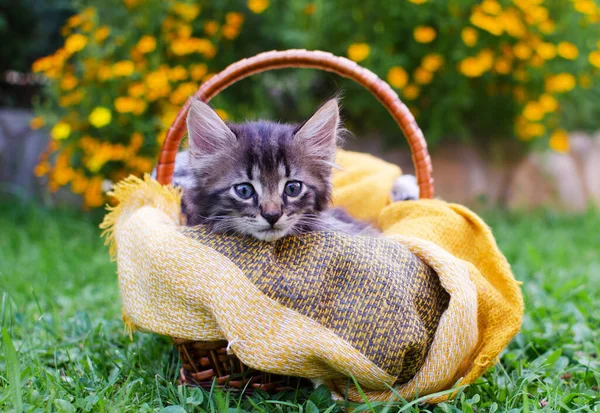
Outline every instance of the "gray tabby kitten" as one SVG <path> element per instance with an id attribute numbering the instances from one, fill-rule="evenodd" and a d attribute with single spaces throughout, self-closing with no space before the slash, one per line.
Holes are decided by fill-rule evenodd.
<path id="1" fill-rule="evenodd" d="M 354 219 L 340 208 L 329 208 L 332 189 L 331 176 L 337 145 L 340 138 L 340 119 L 337 99 L 331 99 L 306 121 L 299 125 L 260 121 L 226 125 L 211 107 L 198 99 L 192 102 L 187 119 L 189 150 L 178 155 L 174 175 L 174 184 L 183 187 L 182 211 L 190 226 L 201 224 L 209 226 L 214 232 L 250 235 L 260 240 L 274 241 L 288 235 L 324 230 L 337 231 L 349 234 L 376 235 L 378 231 L 368 224 Z M 403 178 L 405 183 L 398 181 L 393 190 L 393 198 L 416 198 L 414 178 Z"/>

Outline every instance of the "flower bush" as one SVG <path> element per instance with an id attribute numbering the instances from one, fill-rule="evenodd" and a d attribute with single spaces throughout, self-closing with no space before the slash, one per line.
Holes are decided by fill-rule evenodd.
<path id="1" fill-rule="evenodd" d="M 233 61 L 265 50 L 291 48 L 321 49 L 353 59 L 388 81 L 412 110 L 431 144 L 442 138 L 516 139 L 529 143 L 547 145 L 560 152 L 569 150 L 567 130 L 597 127 L 600 116 L 600 6 L 592 0 L 555 1 L 531 0 L 451 0 L 447 1 L 409 0 L 383 4 L 374 0 L 341 0 L 334 2 L 247 0 L 221 1 L 106 0 L 92 7 L 84 5 L 63 26 L 64 46 L 51 55 L 34 62 L 33 71 L 44 73 L 50 81 L 32 127 L 48 127 L 53 140 L 34 173 L 48 177 L 50 190 L 66 187 L 82 195 L 87 208 L 102 206 L 106 184 L 130 175 L 151 171 L 159 147 L 179 108 L 201 83 Z M 243 81 L 215 100 L 221 116 L 236 119 L 259 116 L 298 119 L 334 90 L 325 73 L 291 70 Z M 367 93 L 350 82 L 336 80 L 345 91 L 344 107 L 351 130 L 379 129 L 394 142 L 401 142 L 395 124 Z"/>

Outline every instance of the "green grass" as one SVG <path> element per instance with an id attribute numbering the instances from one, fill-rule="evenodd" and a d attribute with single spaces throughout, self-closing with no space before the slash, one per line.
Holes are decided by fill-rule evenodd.
<path id="1" fill-rule="evenodd" d="M 0 411 L 67 411 L 163 411 L 167 412 L 243 410 L 309 412 L 342 410 L 345 405 L 335 405 L 322 387 L 311 395 L 311 388 L 278 395 L 257 394 L 249 399 L 217 391 L 209 392 L 175 385 L 179 363 L 167 338 L 136 333 L 132 342 L 123 332 L 114 263 L 110 263 L 95 221 L 77 213 L 3 202 L 0 207 L 0 316 L 3 342 L 0 357 Z M 533 215 L 488 214 L 487 218 L 512 266 L 517 279 L 523 281 L 526 308 L 523 329 L 502 355 L 500 364 L 462 392 L 456 400 L 436 406 L 397 403 L 387 406 L 379 404 L 361 405 L 357 410 L 466 412 L 523 411 L 579 411 L 599 411 L 600 359 L 600 217 L 595 211 L 579 217 L 567 217 L 540 211 Z"/>

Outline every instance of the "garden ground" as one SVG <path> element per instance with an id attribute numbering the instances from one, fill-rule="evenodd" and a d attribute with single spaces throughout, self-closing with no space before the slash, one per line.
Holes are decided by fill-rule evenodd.
<path id="1" fill-rule="evenodd" d="M 0 203 L 0 261 L 1 317 L 3 341 L 0 357 L 0 411 L 11 411 L 23 406 L 23 411 L 159 411 L 172 412 L 195 411 L 289 411 L 294 412 L 339 411 L 345 406 L 332 404 L 325 389 L 306 389 L 274 396 L 259 393 L 248 399 L 217 391 L 209 392 L 175 385 L 179 363 L 167 338 L 137 332 L 131 341 L 123 332 L 114 263 L 109 262 L 107 250 L 100 241 L 97 220 L 79 213 L 62 210 L 49 210 L 15 201 Z M 464 411 L 468 412 L 521 411 L 598 411 L 600 407 L 600 254 L 600 214 L 592 210 L 583 216 L 569 217 L 547 212 L 528 214 L 484 213 L 509 261 L 517 279 L 523 281 L 526 310 L 522 331 L 501 356 L 500 363 L 474 384 L 463 390 L 455 401 L 433 406 L 406 403 L 359 405 L 356 411 Z"/>

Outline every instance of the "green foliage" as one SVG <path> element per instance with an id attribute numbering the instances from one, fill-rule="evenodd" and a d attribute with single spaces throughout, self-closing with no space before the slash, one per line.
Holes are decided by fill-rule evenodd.
<path id="1" fill-rule="evenodd" d="M 115 267 L 100 239 L 97 224 L 87 216 L 63 210 L 46 210 L 14 201 L 10 203 L 3 201 L 0 205 L 0 287 L 2 297 L 0 327 L 5 329 L 15 347 L 20 366 L 20 387 L 24 411 L 82 411 L 181 412 L 185 411 L 338 412 L 348 408 L 371 412 L 367 404 L 333 403 L 326 388 L 302 388 L 297 391 L 275 395 L 257 393 L 249 399 L 234 394 L 177 386 L 178 359 L 169 340 L 155 335 L 136 333 L 132 342 L 123 332 Z M 596 253 L 600 241 L 600 214 L 593 211 L 586 215 L 571 217 L 541 212 L 532 215 L 488 214 L 488 220 L 518 279 L 523 281 L 526 310 L 522 331 L 502 354 L 500 363 L 472 385 L 460 391 L 456 400 L 433 406 L 398 401 L 393 403 L 370 403 L 374 412 L 475 412 L 536 411 L 545 406 L 553 411 L 594 411 L 600 404 L 600 346 L 598 309 L 600 305 L 600 264 Z M 0 358 L 0 411 L 16 409 L 14 358 L 6 347 L 6 339 Z"/>

